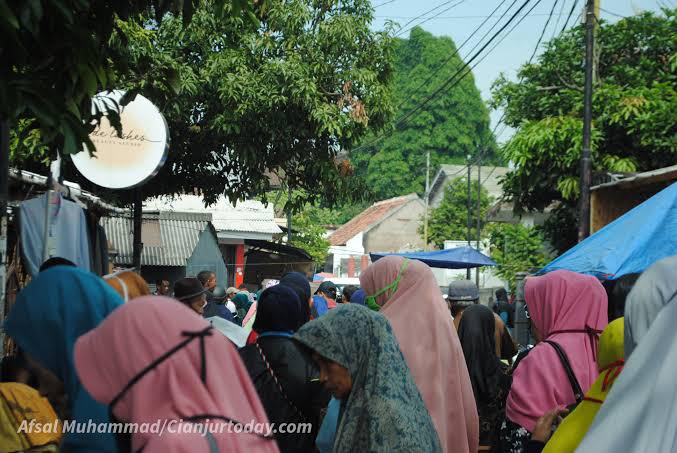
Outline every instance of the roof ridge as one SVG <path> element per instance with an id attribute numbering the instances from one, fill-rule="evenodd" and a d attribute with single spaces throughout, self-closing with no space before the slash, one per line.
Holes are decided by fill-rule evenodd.
<path id="1" fill-rule="evenodd" d="M 395 197 L 389 199 L 381 200 L 376 202 L 372 205 L 373 207 L 380 206 L 387 204 L 393 203 L 397 201 L 408 201 L 414 199 L 418 197 L 417 193 L 414 193 L 416 192 L 405 195 L 403 195 Z"/>

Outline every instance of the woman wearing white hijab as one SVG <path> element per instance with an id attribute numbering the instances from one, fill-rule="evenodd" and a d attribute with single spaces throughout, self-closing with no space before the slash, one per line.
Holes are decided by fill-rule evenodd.
<path id="1" fill-rule="evenodd" d="M 577 451 L 586 453 L 613 452 L 666 452 L 677 451 L 677 387 L 674 382 L 677 371 L 677 332 L 674 324 L 677 317 L 677 255 L 657 262 L 642 275 L 628 297 L 625 314 L 625 347 L 626 365 L 599 412 L 592 426 Z"/>

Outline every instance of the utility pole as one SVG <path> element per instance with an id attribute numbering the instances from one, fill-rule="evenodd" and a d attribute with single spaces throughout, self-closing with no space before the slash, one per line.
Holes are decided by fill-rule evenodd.
<path id="1" fill-rule="evenodd" d="M 429 242 L 428 237 L 428 221 L 429 201 L 430 183 L 429 179 L 430 175 L 430 151 L 429 148 L 427 152 L 426 163 L 426 176 L 425 199 L 425 203 L 424 226 L 424 250 L 427 251 Z"/>
<path id="2" fill-rule="evenodd" d="M 469 248 L 471 245 L 471 157 L 469 154 L 467 157 L 467 244 Z M 470 268 L 467 268 L 466 279 L 469 280 L 471 279 L 471 273 Z"/>
<path id="3" fill-rule="evenodd" d="M 142 203 L 143 199 L 141 186 L 134 189 L 133 225 L 133 265 L 135 270 L 140 274 L 141 270 L 141 258 L 143 246 L 142 241 Z"/>
<path id="4" fill-rule="evenodd" d="M 288 191 L 288 198 L 287 221 L 287 244 L 291 245 L 292 237 L 292 209 L 291 205 L 292 199 L 292 190 L 289 184 Z"/>
<path id="5" fill-rule="evenodd" d="M 5 315 L 6 284 L 7 266 L 7 236 L 8 214 L 7 214 L 9 198 L 9 123 L 7 119 L 0 117 L 0 319 L 4 319 Z M 4 357 L 4 331 L 0 330 L 0 357 Z"/>
<path id="6" fill-rule="evenodd" d="M 477 232 L 477 251 L 480 252 L 480 241 L 481 219 L 481 159 L 478 159 L 477 175 Z M 480 277 L 479 279 L 480 271 L 480 267 L 476 267 L 476 284 L 479 289 L 480 281 Z"/>
<path id="7" fill-rule="evenodd" d="M 590 233 L 590 188 L 592 180 L 591 139 L 592 113 L 593 90 L 595 38 L 595 30 L 597 18 L 596 13 L 599 7 L 599 0 L 587 0 L 586 9 L 586 37 L 584 101 L 583 138 L 583 145 L 581 161 L 580 190 L 581 194 L 580 198 L 579 221 L 579 242 L 588 237 Z"/>

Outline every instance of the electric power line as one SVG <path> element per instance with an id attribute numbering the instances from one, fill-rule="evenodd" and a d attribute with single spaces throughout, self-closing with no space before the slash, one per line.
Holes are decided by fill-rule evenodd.
<path id="1" fill-rule="evenodd" d="M 464 70 L 468 68 L 473 61 L 479 57 L 482 52 L 507 28 L 530 2 L 532 0 L 525 0 L 522 5 L 510 18 L 481 48 L 478 52 L 474 55 L 453 75 L 449 78 L 436 90 L 414 109 L 408 113 L 396 123 L 396 126 L 402 123 L 412 117 L 444 90 L 448 88 L 450 89 L 454 87 L 478 64 L 485 59 L 489 52 L 482 57 L 469 71 L 457 78 L 458 75 L 463 73 Z M 538 0 L 534 6 L 535 7 L 543 0 Z M 506 35 L 501 40 L 505 39 Z M 523 20 L 525 16 L 520 20 Z"/>
<path id="2" fill-rule="evenodd" d="M 497 32 L 483 45 L 481 49 L 477 52 L 457 71 L 450 77 L 436 90 L 430 95 L 425 98 L 423 102 L 397 120 L 395 124 L 395 128 L 405 125 L 408 120 L 414 116 L 443 90 L 447 88 L 452 89 L 478 64 L 485 59 L 488 53 L 483 57 L 466 73 L 462 74 L 479 55 L 509 26 L 532 0 L 525 0 L 519 8 Z M 357 148 L 355 151 L 371 146 L 386 137 L 382 134 L 370 142 Z M 542 0 L 538 0 L 527 13 L 531 12 Z M 525 14 L 517 23 L 521 23 L 527 16 Z M 507 33 L 501 40 L 501 42 L 507 37 Z M 513 27 L 508 34 L 515 28 Z"/>
<path id="3" fill-rule="evenodd" d="M 561 4 L 559 12 L 557 16 L 557 20 L 553 28 L 553 32 L 551 37 L 551 41 L 556 36 L 556 32 L 559 26 L 562 15 L 563 16 L 566 5 L 567 0 L 563 0 Z"/>
<path id="4" fill-rule="evenodd" d="M 544 27 L 538 40 L 531 56 L 529 59 L 529 63 L 533 59 L 541 43 L 546 31 L 549 24 L 553 16 L 553 14 L 559 0 L 555 0 L 552 7 L 550 11 L 550 14 L 547 19 Z"/>
<path id="5" fill-rule="evenodd" d="M 508 0 L 503 0 L 492 12 L 490 16 L 487 16 L 483 22 L 475 29 L 455 51 L 433 70 L 431 74 L 424 82 L 417 86 L 411 95 L 396 107 L 396 111 L 398 110 L 408 102 L 414 98 L 421 88 L 429 86 L 428 84 L 436 77 L 439 71 L 451 61 L 454 57 L 458 56 L 461 50 L 486 23 L 493 14 Z M 486 33 L 479 41 L 480 42 L 486 37 Z M 516 0 L 512 2 L 514 6 Z M 505 16 L 505 12 L 503 16 Z"/>
<path id="6" fill-rule="evenodd" d="M 440 20 L 471 19 L 480 19 L 496 17 L 502 17 L 498 14 L 493 15 L 475 15 L 441 16 L 436 15 L 432 18 Z M 412 19 L 418 16 L 408 16 L 386 15 L 375 15 L 374 18 L 383 19 L 399 19 L 403 20 Z M 529 14 L 529 17 L 544 17 L 549 15 L 547 12 L 545 13 L 535 13 Z M 558 13 L 553 16 L 563 16 L 565 13 Z"/>
<path id="7" fill-rule="evenodd" d="M 564 32 L 566 29 L 579 1 L 580 0 L 574 0 L 574 2 L 563 27 L 561 31 L 560 30 L 560 34 Z"/>
<path id="8" fill-rule="evenodd" d="M 423 24 L 426 23 L 444 13 L 466 1 L 467 0 L 460 0 L 459 2 L 454 4 L 442 11 L 441 11 L 436 15 L 434 15 L 424 20 L 413 26 L 407 30 L 402 32 L 399 32 L 396 36 L 396 37 L 406 33 Z"/>
<path id="9" fill-rule="evenodd" d="M 621 15 L 608 10 L 600 7 L 600 10 L 606 13 L 619 18 L 625 18 L 626 16 Z"/>
<path id="10" fill-rule="evenodd" d="M 394 2 L 396 0 L 389 0 L 387 1 L 386 1 L 377 5 L 373 6 L 374 9 L 378 8 L 383 6 Z"/>
<path id="11" fill-rule="evenodd" d="M 415 17 L 407 22 L 404 26 L 400 27 L 398 33 L 395 34 L 395 37 L 399 36 L 399 32 L 400 31 L 404 29 L 410 24 L 416 20 L 421 18 L 434 11 L 448 4 L 453 2 L 455 0 L 447 0 L 441 4 Z"/>

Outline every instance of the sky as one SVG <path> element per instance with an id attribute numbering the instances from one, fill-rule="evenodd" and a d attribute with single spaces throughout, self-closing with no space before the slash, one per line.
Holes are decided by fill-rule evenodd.
<path id="1" fill-rule="evenodd" d="M 383 29 L 388 21 L 393 21 L 403 28 L 395 34 L 403 38 L 408 37 L 410 28 L 419 24 L 424 29 L 438 36 L 450 36 L 459 47 L 502 2 L 501 0 L 371 0 L 375 7 L 375 17 L 373 28 L 377 30 Z M 489 99 L 491 85 L 502 71 L 511 79 L 516 79 L 516 72 L 520 66 L 528 61 L 556 0 L 532 0 L 522 12 L 527 12 L 533 4 L 538 4 L 531 13 L 481 62 L 473 70 L 476 84 L 480 90 L 483 99 Z M 677 0 L 601 0 L 601 19 L 611 22 L 619 21 L 621 16 L 628 16 L 649 10 L 658 12 L 661 5 L 674 7 Z M 552 36 L 560 32 L 575 2 L 575 10 L 568 27 L 580 23 L 585 0 L 558 0 L 542 42 L 547 42 Z M 498 19 L 512 1 L 506 1 L 461 51 L 461 56 L 465 57 L 481 37 Z M 512 135 L 512 130 L 496 124 L 501 117 L 501 112 L 491 112 L 492 127 L 496 128 L 499 142 L 504 141 Z M 516 1 L 510 15 L 516 11 L 523 1 Z M 544 48 L 540 44 L 538 52 Z M 501 24 L 508 20 L 503 18 Z"/>

